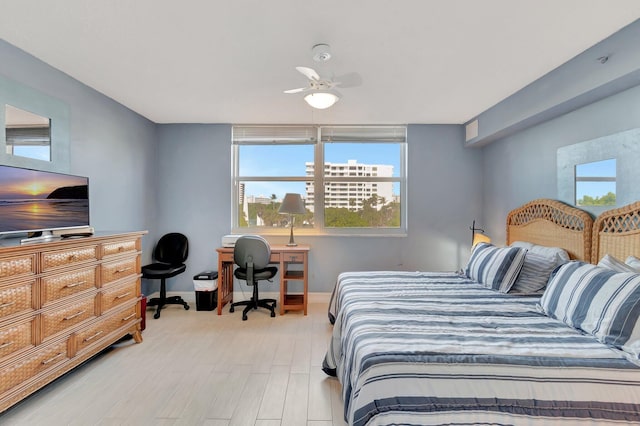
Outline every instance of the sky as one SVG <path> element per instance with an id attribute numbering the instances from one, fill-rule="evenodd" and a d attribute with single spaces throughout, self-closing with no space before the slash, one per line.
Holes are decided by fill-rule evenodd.
<path id="1" fill-rule="evenodd" d="M 576 177 L 616 177 L 616 162 L 615 158 L 596 162 L 580 164 L 576 166 L 575 173 Z M 616 181 L 611 182 L 576 182 L 576 200 L 583 198 L 585 194 L 595 198 L 605 195 L 610 192 L 616 193 Z"/>
<path id="2" fill-rule="evenodd" d="M 7 166 L 0 166 L 0 200 L 34 199 L 41 198 L 45 198 L 57 188 L 65 186 L 73 186 L 86 184 L 85 178 L 49 172 L 43 172 Z"/>
<path id="3" fill-rule="evenodd" d="M 315 145 L 241 145 L 239 150 L 240 162 L 239 176 L 273 176 L 278 177 L 305 176 L 305 162 L 313 162 Z M 400 176 L 400 144 L 384 143 L 325 143 L 325 162 L 338 163 L 345 163 L 349 160 L 356 160 L 361 164 L 379 164 L 392 165 L 394 169 L 394 176 Z M 245 187 L 245 196 L 265 196 L 269 197 L 274 193 L 279 200 L 288 192 L 293 192 L 305 195 L 305 182 L 246 182 Z"/>
<path id="4" fill-rule="evenodd" d="M 305 175 L 305 162 L 313 162 L 314 150 L 314 145 L 254 145 L 240 147 L 240 176 L 280 176 L 285 177 Z M 345 163 L 349 160 L 356 160 L 361 164 L 391 164 L 394 168 L 394 176 L 400 176 L 400 151 L 399 144 L 325 143 L 325 162 L 338 163 Z M 246 182 L 245 187 L 245 196 L 263 196 L 270 197 L 274 193 L 279 201 L 288 191 L 305 195 L 305 182 Z M 616 177 L 616 159 L 610 159 L 576 166 L 576 177 Z M 576 182 L 576 200 L 588 195 L 594 197 L 600 197 L 610 192 L 616 193 L 616 182 Z"/>

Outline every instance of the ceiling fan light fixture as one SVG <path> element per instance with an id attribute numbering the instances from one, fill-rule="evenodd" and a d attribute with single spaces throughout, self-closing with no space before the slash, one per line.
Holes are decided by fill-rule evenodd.
<path id="1" fill-rule="evenodd" d="M 305 95 L 304 100 L 312 107 L 318 109 L 326 109 L 330 107 L 336 103 L 340 99 L 338 95 L 329 91 L 316 91 Z"/>

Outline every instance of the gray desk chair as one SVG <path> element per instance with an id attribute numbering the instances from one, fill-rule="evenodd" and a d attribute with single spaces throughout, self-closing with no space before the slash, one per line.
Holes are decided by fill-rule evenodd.
<path id="1" fill-rule="evenodd" d="M 258 286 L 258 281 L 265 280 L 271 280 L 277 273 L 277 267 L 268 267 L 271 251 L 268 243 L 263 237 L 252 235 L 246 236 L 242 236 L 236 241 L 234 251 L 234 261 L 238 267 L 234 272 L 234 276 L 239 279 L 246 281 L 248 286 L 253 286 L 253 294 L 250 300 L 243 301 L 232 303 L 229 311 L 233 313 L 236 306 L 245 306 L 242 317 L 243 321 L 247 320 L 247 313 L 251 310 L 260 307 L 270 310 L 270 316 L 275 317 L 276 299 L 259 299 Z"/>

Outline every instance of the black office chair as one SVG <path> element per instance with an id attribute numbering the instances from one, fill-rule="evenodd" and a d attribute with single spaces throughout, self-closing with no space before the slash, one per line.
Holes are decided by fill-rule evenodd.
<path id="1" fill-rule="evenodd" d="M 271 280 L 277 273 L 277 267 L 269 267 L 270 257 L 270 247 L 267 241 L 261 237 L 248 235 L 239 237 L 235 243 L 234 254 L 234 261 L 238 267 L 234 272 L 235 277 L 242 280 L 246 280 L 247 285 L 253 286 L 253 294 L 251 299 L 243 301 L 232 303 L 229 311 L 233 313 L 236 306 L 246 306 L 243 311 L 242 320 L 247 320 L 247 313 L 252 309 L 256 309 L 262 307 L 270 310 L 271 317 L 275 317 L 276 299 L 259 299 L 258 290 L 258 281 L 263 280 Z"/>
<path id="2" fill-rule="evenodd" d="M 188 240 L 185 235 L 178 233 L 168 233 L 160 238 L 154 250 L 154 256 L 155 262 L 142 267 L 142 277 L 149 279 L 160 279 L 160 297 L 151 299 L 146 306 L 158 306 L 153 318 L 158 319 L 162 308 L 168 304 L 182 304 L 185 310 L 189 310 L 189 305 L 179 296 L 166 297 L 166 279 L 173 277 L 185 271 L 186 267 L 184 263 L 188 255 Z"/>

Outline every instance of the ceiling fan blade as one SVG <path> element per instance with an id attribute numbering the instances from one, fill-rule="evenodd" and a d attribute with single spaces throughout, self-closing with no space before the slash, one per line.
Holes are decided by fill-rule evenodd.
<path id="1" fill-rule="evenodd" d="M 311 80 L 318 81 L 320 78 L 319 74 L 314 70 L 310 68 L 306 67 L 299 66 L 295 68 L 297 70 Z"/>
<path id="2" fill-rule="evenodd" d="M 336 77 L 333 84 L 342 88 L 347 88 L 359 86 L 362 84 L 362 78 L 360 74 L 356 72 L 352 72 Z"/>
<path id="3" fill-rule="evenodd" d="M 284 91 L 284 93 L 291 94 L 298 93 L 306 91 L 310 89 L 309 87 L 304 87 L 306 88 L 299 88 L 287 90 Z"/>

